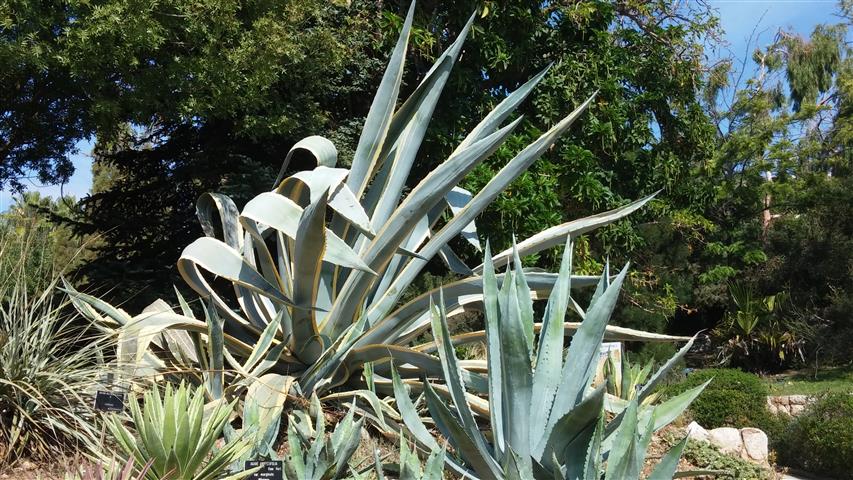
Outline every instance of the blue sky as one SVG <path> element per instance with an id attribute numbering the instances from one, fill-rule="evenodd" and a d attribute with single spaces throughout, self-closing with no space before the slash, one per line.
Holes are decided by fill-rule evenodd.
<path id="1" fill-rule="evenodd" d="M 718 11 L 728 45 L 718 52 L 718 56 L 731 56 L 742 59 L 746 53 L 748 58 L 755 46 L 764 46 L 771 42 L 777 31 L 781 28 L 808 36 L 816 25 L 822 23 L 836 23 L 840 20 L 836 15 L 836 0 L 709 0 L 710 5 Z M 88 193 L 92 183 L 91 166 L 91 156 L 92 142 L 86 139 L 77 145 L 79 152 L 70 156 L 77 170 L 68 183 L 62 187 L 62 192 L 80 198 Z M 31 190 L 40 191 L 43 195 L 57 197 L 60 193 L 60 186 L 44 186 L 29 184 Z M 0 211 L 6 210 L 12 201 L 11 194 L 5 191 L 0 191 Z M 757 34 L 751 45 L 747 41 L 754 29 Z"/>

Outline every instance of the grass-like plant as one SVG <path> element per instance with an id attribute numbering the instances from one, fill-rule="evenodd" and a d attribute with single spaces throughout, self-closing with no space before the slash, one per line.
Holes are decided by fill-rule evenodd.
<path id="1" fill-rule="evenodd" d="M 70 473 L 66 473 L 65 480 L 144 480 L 154 460 L 150 460 L 142 467 L 137 474 L 134 459 L 131 458 L 122 463 L 113 460 L 109 462 L 84 462 L 76 472 Z"/>
<path id="2" fill-rule="evenodd" d="M 90 328 L 73 311 L 66 299 L 60 299 L 56 294 L 56 279 L 34 296 L 28 294 L 23 272 L 19 270 L 0 284 L 0 465 L 10 465 L 24 457 L 40 460 L 53 460 L 58 455 L 88 450 L 97 443 L 98 433 L 90 398 L 105 369 L 99 359 L 106 343 L 105 338 Z"/>

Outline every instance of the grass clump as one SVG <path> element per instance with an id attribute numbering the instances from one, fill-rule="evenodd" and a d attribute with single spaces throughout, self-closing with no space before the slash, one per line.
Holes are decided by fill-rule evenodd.
<path id="1" fill-rule="evenodd" d="M 105 336 L 95 331 L 75 313 L 67 298 L 59 295 L 56 287 L 59 280 L 50 245 L 34 240 L 32 235 L 9 228 L 8 224 L 0 221 L 0 338 L 0 468 L 12 467 L 24 458 L 40 461 L 55 461 L 57 457 L 90 450 L 98 441 L 99 432 L 91 406 L 91 396 L 105 371 L 101 361 L 107 340 Z"/>
<path id="2" fill-rule="evenodd" d="M 104 342 L 78 323 L 74 315 L 67 312 L 67 300 L 57 301 L 54 293 L 55 281 L 37 297 L 30 297 L 21 285 L 14 283 L 6 288 L 0 287 L 0 397 L 0 465 L 10 466 L 23 457 L 49 460 L 60 454 L 83 450 L 97 443 L 98 432 L 92 410 L 89 406 L 91 395 L 103 371 L 97 362 Z"/>

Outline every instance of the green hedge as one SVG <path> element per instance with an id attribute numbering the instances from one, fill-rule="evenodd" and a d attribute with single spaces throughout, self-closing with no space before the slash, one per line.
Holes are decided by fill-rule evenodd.
<path id="1" fill-rule="evenodd" d="M 777 461 L 782 464 L 814 473 L 832 476 L 836 478 L 853 479 L 853 395 L 845 393 L 829 393 L 810 406 L 801 414 L 793 419 L 776 443 Z"/>
<path id="2" fill-rule="evenodd" d="M 705 428 L 710 429 L 726 426 L 741 428 L 746 427 L 754 427 L 761 428 L 767 421 L 769 413 L 766 407 L 767 387 L 758 376 L 735 369 L 703 369 L 689 374 L 685 380 L 667 388 L 666 393 L 670 397 L 702 384 L 713 377 L 712 381 L 691 405 L 689 410 L 693 419 Z"/>

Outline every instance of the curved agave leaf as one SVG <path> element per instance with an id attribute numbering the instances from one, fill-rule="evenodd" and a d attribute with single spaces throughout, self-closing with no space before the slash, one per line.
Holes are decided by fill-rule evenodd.
<path id="1" fill-rule="evenodd" d="M 359 346 L 375 343 L 405 343 L 429 328 L 428 304 L 439 293 L 437 288 L 420 295 L 384 318 L 373 326 L 358 342 Z M 475 310 L 480 310 L 479 304 L 483 301 L 483 277 L 470 277 L 447 284 L 441 287 L 447 300 L 446 307 L 449 317 L 461 312 L 460 308 L 465 307 Z M 546 298 L 557 281 L 558 274 L 533 272 L 526 275 L 531 289 L 537 298 Z M 573 276 L 572 287 L 579 288 L 594 286 L 600 278 L 592 276 Z M 499 284 L 503 284 L 504 275 L 500 274 L 495 277 Z"/>
<path id="2" fill-rule="evenodd" d="M 314 157 L 317 167 L 325 167 L 334 168 L 337 162 L 337 150 L 333 143 L 327 139 L 321 136 L 310 136 L 299 141 L 290 149 L 284 160 L 274 184 L 274 188 L 278 188 L 283 180 L 289 165 L 294 154 L 299 151 L 305 151 Z"/>
<path id="3" fill-rule="evenodd" d="M 407 47 L 415 9 L 415 1 L 410 6 L 399 37 L 368 114 L 352 162 L 351 172 L 347 181 L 348 187 L 360 198 L 367 187 L 388 133 L 389 128 L 396 104 L 402 78 Z"/>
<path id="4" fill-rule="evenodd" d="M 245 225 L 250 220 L 273 228 L 281 232 L 292 240 L 296 239 L 299 229 L 299 222 L 303 215 L 303 208 L 287 197 L 270 192 L 259 195 L 247 203 L 241 214 L 241 221 Z M 365 263 L 360 256 L 341 239 L 330 230 L 326 228 L 325 232 L 326 248 L 322 259 L 334 264 L 364 271 L 371 274 L 375 274 Z"/>

